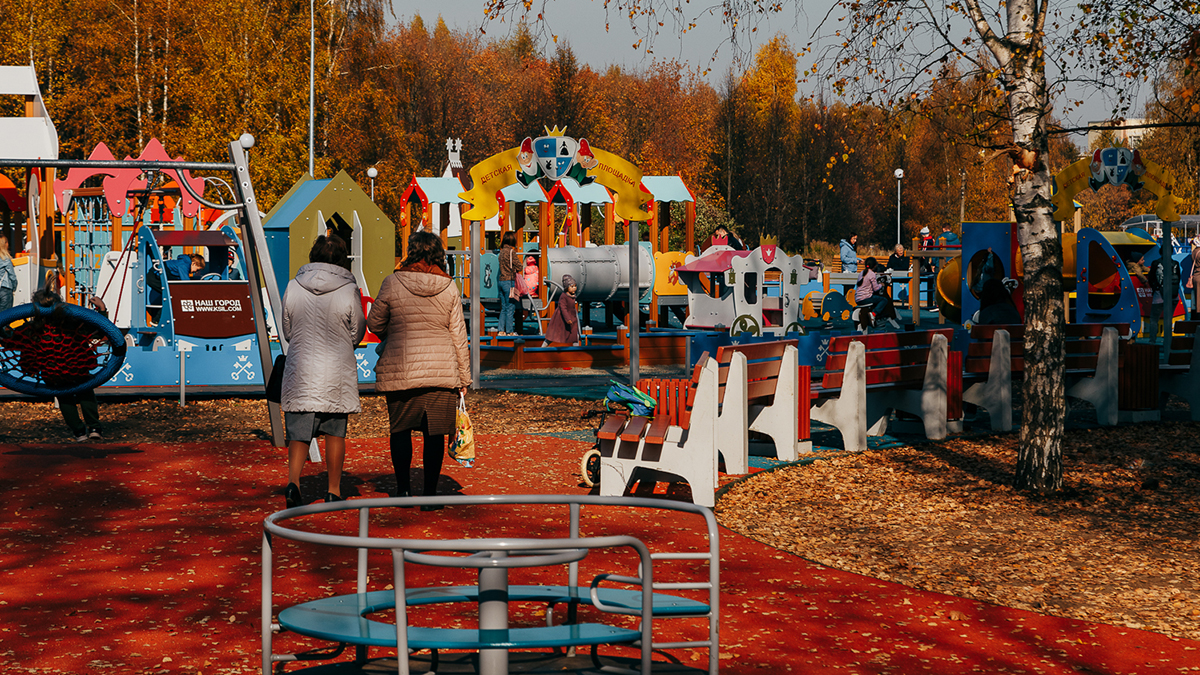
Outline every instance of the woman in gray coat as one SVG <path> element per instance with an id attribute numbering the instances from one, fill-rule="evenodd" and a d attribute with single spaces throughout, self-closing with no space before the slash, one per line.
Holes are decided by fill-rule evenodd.
<path id="1" fill-rule="evenodd" d="M 288 286 L 283 299 L 282 332 L 289 344 L 282 386 L 282 401 L 289 452 L 289 482 L 285 494 L 288 508 L 304 504 L 299 487 L 300 478 L 311 440 L 324 434 L 328 483 L 325 502 L 341 501 L 340 482 L 344 460 L 348 414 L 360 412 L 355 348 L 365 335 L 366 326 L 359 291 L 351 271 L 346 243 L 334 234 L 319 237 L 310 252 L 310 263 L 302 267 Z"/>

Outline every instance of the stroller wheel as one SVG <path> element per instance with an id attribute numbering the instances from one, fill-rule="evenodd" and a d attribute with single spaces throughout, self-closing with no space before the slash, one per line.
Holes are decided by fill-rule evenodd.
<path id="1" fill-rule="evenodd" d="M 592 448 L 583 454 L 581 465 L 581 472 L 584 484 L 588 487 L 592 487 L 596 485 L 600 482 L 600 461 L 601 457 L 598 449 Z"/>

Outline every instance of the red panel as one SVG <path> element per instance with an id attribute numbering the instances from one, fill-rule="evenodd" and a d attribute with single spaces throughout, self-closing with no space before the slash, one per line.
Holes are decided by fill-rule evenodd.
<path id="1" fill-rule="evenodd" d="M 927 364 L 929 350 L 928 346 L 918 348 L 898 349 L 871 351 L 866 352 L 864 358 L 867 369 L 905 365 Z M 827 359 L 826 370 L 844 370 L 847 358 L 847 353 L 830 354 Z"/>
<path id="2" fill-rule="evenodd" d="M 251 334 L 255 331 L 250 301 L 250 287 L 245 281 L 171 281 L 169 287 L 176 335 L 210 339 L 222 339 Z"/>
<path id="3" fill-rule="evenodd" d="M 950 351 L 948 355 L 947 396 L 948 395 L 947 420 L 959 420 L 963 418 L 963 404 L 962 400 L 963 386 L 963 353 L 958 351 Z"/>
<path id="4" fill-rule="evenodd" d="M 1025 325 L 1015 324 L 1017 325 L 977 325 L 972 327 L 971 336 L 973 340 L 991 340 L 995 332 L 1002 329 L 1008 331 L 1012 340 L 1019 340 L 1023 338 Z"/>
<path id="5" fill-rule="evenodd" d="M 799 381 L 800 385 L 798 409 L 799 435 L 799 440 L 808 440 L 811 436 L 811 407 L 813 399 L 812 391 L 811 366 L 804 365 L 799 367 Z"/>
<path id="6" fill-rule="evenodd" d="M 934 335 L 940 334 L 945 336 L 948 340 L 952 339 L 953 329 L 938 329 L 925 331 L 882 333 L 864 336 L 840 336 L 832 339 L 829 348 L 830 353 L 839 353 L 847 351 L 851 342 L 862 342 L 868 351 L 883 349 L 893 349 L 916 346 L 927 345 L 931 343 Z"/>

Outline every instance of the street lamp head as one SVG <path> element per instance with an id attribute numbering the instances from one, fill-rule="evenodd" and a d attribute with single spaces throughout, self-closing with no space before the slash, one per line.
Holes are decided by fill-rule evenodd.
<path id="1" fill-rule="evenodd" d="M 367 176 L 371 179 L 375 179 L 378 175 L 378 170 L 374 167 L 370 167 L 367 171 Z"/>
<path id="2" fill-rule="evenodd" d="M 896 169 L 894 173 L 895 179 L 899 180 L 903 179 L 904 175 L 904 173 L 903 169 Z"/>
<path id="3" fill-rule="evenodd" d="M 243 133 L 239 138 L 240 145 L 247 150 L 251 149 L 255 145 L 255 140 L 254 136 L 249 133 Z"/>

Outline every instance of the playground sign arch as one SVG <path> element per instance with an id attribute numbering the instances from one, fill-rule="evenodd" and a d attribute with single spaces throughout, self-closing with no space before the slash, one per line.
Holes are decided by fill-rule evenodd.
<path id="1" fill-rule="evenodd" d="M 1105 185 L 1125 185 L 1134 191 L 1144 188 L 1149 190 L 1158 197 L 1154 212 L 1165 224 L 1180 221 L 1177 209 L 1182 200 L 1173 195 L 1175 180 L 1172 171 L 1142 157 L 1140 151 L 1121 147 L 1110 147 L 1096 150 L 1091 157 L 1086 157 L 1071 164 L 1054 177 L 1054 192 L 1051 198 L 1056 207 L 1053 217 L 1056 221 L 1064 222 L 1070 220 L 1075 212 L 1074 197 L 1086 187 L 1090 187 L 1094 191 Z"/>
<path id="2" fill-rule="evenodd" d="M 654 197 L 642 184 L 642 171 L 634 164 L 612 153 L 591 146 L 586 139 L 575 139 L 565 135 L 566 129 L 556 126 L 552 129 L 546 128 L 545 135 L 535 139 L 525 138 L 519 146 L 498 153 L 474 165 L 469 171 L 473 188 L 458 195 L 472 206 L 461 217 L 466 220 L 483 221 L 495 216 L 499 209 L 496 192 L 519 181 L 527 185 L 543 175 L 556 181 L 568 177 L 583 185 L 594 181 L 613 192 L 617 216 L 625 220 L 641 222 L 650 219 L 650 214 L 641 207 Z"/>

